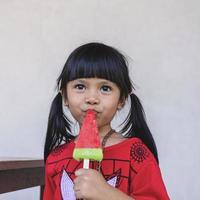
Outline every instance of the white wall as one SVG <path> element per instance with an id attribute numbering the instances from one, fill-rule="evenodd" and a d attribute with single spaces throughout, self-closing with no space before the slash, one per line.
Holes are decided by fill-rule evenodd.
<path id="1" fill-rule="evenodd" d="M 136 84 L 137 92 L 144 106 L 149 124 L 158 146 L 161 170 L 169 193 L 172 200 L 200 199 L 199 187 L 200 189 L 200 177 L 199 173 L 200 165 L 199 131 L 200 127 L 199 118 L 200 109 L 199 100 L 200 94 L 199 90 L 200 86 L 200 55 L 200 22 L 199 1 L 193 0 L 162 1 L 158 0 L 112 0 L 108 1 L 98 0 L 58 0 L 8 0 L 4 1 L 0 0 L 0 111 L 0 156 L 42 157 L 43 146 L 46 128 L 47 117 L 51 101 L 55 93 L 54 88 L 57 77 L 69 53 L 80 44 L 92 41 L 100 41 L 116 47 L 130 56 L 130 65 L 132 77 Z M 27 195 L 38 200 L 38 188 L 11 193 L 0 195 L 0 199 L 9 200 L 13 199 L 18 200 L 27 199 Z"/>

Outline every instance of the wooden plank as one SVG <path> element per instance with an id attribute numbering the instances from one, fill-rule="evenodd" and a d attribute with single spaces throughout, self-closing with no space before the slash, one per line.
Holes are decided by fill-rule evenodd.
<path id="1" fill-rule="evenodd" d="M 44 165 L 43 160 L 25 160 L 15 161 L 11 160 L 13 161 L 0 161 L 0 194 L 2 193 L 9 192 L 36 186 L 40 186 L 44 185 Z"/>
<path id="2" fill-rule="evenodd" d="M 11 160 L 1 161 L 0 159 L 0 171 L 12 169 L 12 170 L 15 169 L 30 168 L 39 167 L 43 167 L 44 165 L 44 161 L 42 160 Z"/>

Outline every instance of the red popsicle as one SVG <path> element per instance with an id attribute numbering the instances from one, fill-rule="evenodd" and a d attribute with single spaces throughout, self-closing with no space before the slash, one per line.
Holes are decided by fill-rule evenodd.
<path id="1" fill-rule="evenodd" d="M 102 148 L 101 147 L 99 135 L 96 120 L 96 114 L 92 109 L 88 110 L 82 124 L 79 135 L 77 139 L 73 154 L 73 158 L 79 161 L 84 159 L 84 163 L 83 168 L 89 168 L 89 160 L 101 161 L 103 158 Z"/>

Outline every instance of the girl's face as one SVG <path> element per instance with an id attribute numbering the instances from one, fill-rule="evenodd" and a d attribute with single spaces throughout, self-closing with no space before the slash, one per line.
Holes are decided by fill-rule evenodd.
<path id="1" fill-rule="evenodd" d="M 73 116 L 79 123 L 81 125 L 86 113 L 87 109 L 92 109 L 96 112 L 97 120 L 97 124 L 100 131 L 107 131 L 111 129 L 110 125 L 111 121 L 115 114 L 117 110 L 121 108 L 123 103 L 120 99 L 120 90 L 116 84 L 110 81 L 105 79 L 95 78 L 79 78 L 81 79 L 76 79 L 72 81 L 68 82 L 66 89 L 67 94 L 67 98 L 65 99 L 65 103 L 68 107 L 70 111 Z"/>

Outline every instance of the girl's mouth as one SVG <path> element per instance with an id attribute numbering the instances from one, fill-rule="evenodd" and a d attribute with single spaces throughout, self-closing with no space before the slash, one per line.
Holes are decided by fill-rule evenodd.
<path id="1" fill-rule="evenodd" d="M 84 119 L 88 110 L 93 110 L 95 112 L 96 118 L 99 118 L 99 116 L 101 112 L 99 110 L 93 109 L 90 108 L 90 109 L 83 110 L 83 117 Z"/>
<path id="2" fill-rule="evenodd" d="M 88 110 L 92 110 L 97 114 L 102 112 L 98 109 L 94 108 L 86 108 L 88 109 L 83 109 L 83 112 L 87 112 Z"/>

